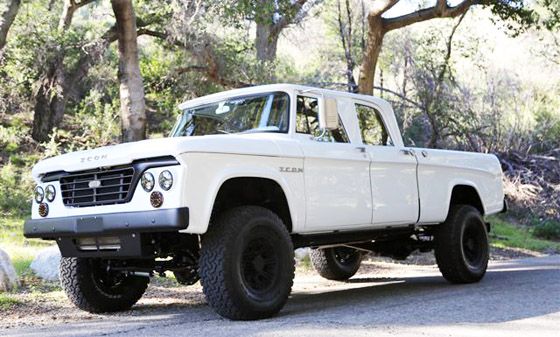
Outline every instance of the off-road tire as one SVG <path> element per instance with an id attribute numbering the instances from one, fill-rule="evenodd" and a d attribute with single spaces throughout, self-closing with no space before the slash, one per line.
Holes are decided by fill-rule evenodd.
<path id="1" fill-rule="evenodd" d="M 479 211 L 474 207 L 467 205 L 452 205 L 447 218 L 443 224 L 439 225 L 435 233 L 435 256 L 440 271 L 445 279 L 451 283 L 472 283 L 480 281 L 486 272 L 489 256 L 489 248 L 487 228 Z"/>
<path id="2" fill-rule="evenodd" d="M 120 283 L 112 288 L 102 282 L 103 273 L 108 273 L 99 267 L 102 266 L 101 261 L 97 259 L 77 258 L 73 257 L 71 258 L 62 258 L 60 264 L 60 277 L 61 285 L 71 302 L 80 309 L 93 313 L 113 312 L 126 310 L 130 308 L 142 297 L 149 283 L 149 278 L 145 277 L 119 275 Z"/>
<path id="3" fill-rule="evenodd" d="M 310 253 L 310 257 L 313 267 L 322 277 L 330 280 L 345 281 L 355 275 L 361 265 L 362 255 L 360 251 L 347 247 L 330 247 L 332 248 L 318 249 L 312 249 Z"/>
<path id="4" fill-rule="evenodd" d="M 220 316 L 235 320 L 249 320 L 267 318 L 279 312 L 285 304 L 292 288 L 295 269 L 294 250 L 290 236 L 281 219 L 274 213 L 268 209 L 256 206 L 244 206 L 228 210 L 217 216 L 202 239 L 199 266 L 199 273 L 204 293 L 209 304 Z"/>

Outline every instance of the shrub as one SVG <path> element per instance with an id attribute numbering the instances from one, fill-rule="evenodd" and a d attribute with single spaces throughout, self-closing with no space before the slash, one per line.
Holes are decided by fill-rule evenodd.
<path id="1" fill-rule="evenodd" d="M 560 240 L 560 222 L 552 220 L 546 220 L 535 226 L 533 231 L 533 235 L 539 238 L 550 240 Z"/>

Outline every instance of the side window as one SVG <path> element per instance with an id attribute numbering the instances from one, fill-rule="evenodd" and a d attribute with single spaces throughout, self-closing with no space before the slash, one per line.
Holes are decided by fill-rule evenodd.
<path id="1" fill-rule="evenodd" d="M 296 128 L 297 133 L 307 134 L 311 135 L 320 141 L 345 143 L 349 143 L 349 139 L 342 123 L 342 121 L 339 117 L 339 125 L 338 129 L 324 132 L 319 128 L 318 111 L 318 98 L 303 96 L 298 96 L 297 99 Z"/>
<path id="2" fill-rule="evenodd" d="M 393 143 L 386 129 L 380 114 L 376 109 L 365 105 L 356 104 L 356 110 L 358 117 L 363 143 L 368 145 L 387 146 L 392 146 Z"/>

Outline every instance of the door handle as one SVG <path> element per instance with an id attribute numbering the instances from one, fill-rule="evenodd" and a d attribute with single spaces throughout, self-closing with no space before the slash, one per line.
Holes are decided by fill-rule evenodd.
<path id="1" fill-rule="evenodd" d="M 357 147 L 355 148 L 358 152 L 363 153 L 367 152 L 366 151 L 366 148 L 364 147 Z"/>
<path id="2" fill-rule="evenodd" d="M 401 149 L 401 153 L 403 153 L 405 155 L 414 156 L 415 154 L 414 150 L 410 149 Z"/>

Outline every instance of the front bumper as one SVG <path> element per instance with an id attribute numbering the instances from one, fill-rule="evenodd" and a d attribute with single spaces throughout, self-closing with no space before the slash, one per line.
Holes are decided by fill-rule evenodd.
<path id="1" fill-rule="evenodd" d="M 143 233 L 166 232 L 182 230 L 188 228 L 189 218 L 189 208 L 160 209 L 148 211 L 134 212 L 110 213 L 98 215 L 91 215 L 36 219 L 30 219 L 24 222 L 24 236 L 28 238 L 32 238 L 55 239 L 69 237 L 80 237 L 107 236 L 134 233 Z"/>

